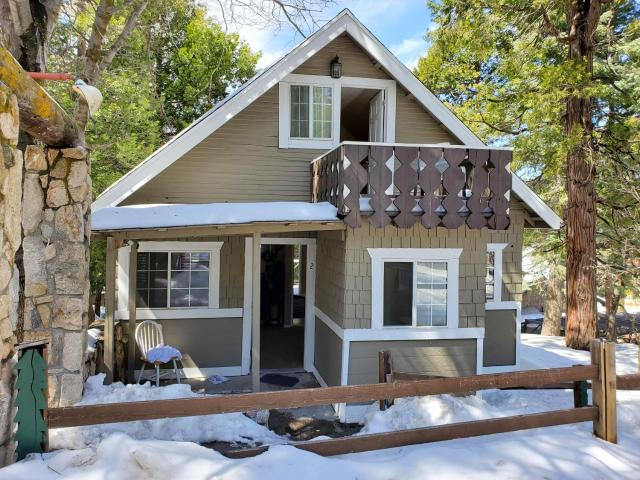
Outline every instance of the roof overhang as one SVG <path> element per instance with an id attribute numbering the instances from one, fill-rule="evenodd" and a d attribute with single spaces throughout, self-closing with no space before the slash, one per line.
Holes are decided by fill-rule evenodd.
<path id="1" fill-rule="evenodd" d="M 514 173 L 512 173 L 512 186 L 511 190 L 513 195 L 520 199 L 529 214 L 531 226 L 537 228 L 548 228 L 556 230 L 560 229 L 563 223 L 562 219 L 532 190 L 528 187 L 526 183 L 522 180 Z"/>

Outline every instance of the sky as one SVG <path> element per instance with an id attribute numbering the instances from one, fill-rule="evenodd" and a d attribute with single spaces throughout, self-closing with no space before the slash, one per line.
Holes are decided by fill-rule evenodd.
<path id="1" fill-rule="evenodd" d="M 357 0 L 347 1 L 337 0 L 334 6 L 322 14 L 322 19 L 329 20 L 345 8 L 349 8 L 362 23 L 405 64 L 411 69 L 416 66 L 419 57 L 427 51 L 427 43 L 423 38 L 430 25 L 430 13 L 426 6 L 426 0 Z M 262 50 L 262 57 L 259 62 L 258 68 L 264 68 L 276 60 L 300 42 L 301 38 L 292 28 L 285 27 L 280 31 L 256 28 L 255 26 L 242 26 L 238 29 L 240 34 L 249 44 L 253 50 Z"/>

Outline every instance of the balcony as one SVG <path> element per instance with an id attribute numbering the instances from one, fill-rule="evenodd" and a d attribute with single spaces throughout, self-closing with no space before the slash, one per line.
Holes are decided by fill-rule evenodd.
<path id="1" fill-rule="evenodd" d="M 368 216 L 371 224 L 378 228 L 393 224 L 400 228 L 409 228 L 418 222 L 427 228 L 444 227 L 452 230 L 464 224 L 473 229 L 488 228 L 498 230 L 507 229 L 510 223 L 509 212 L 509 195 L 511 188 L 511 175 L 509 167 L 513 152 L 505 149 L 434 145 L 383 144 L 345 142 L 312 162 L 312 202 L 327 201 L 337 207 L 338 213 L 350 227 L 356 228 L 361 225 L 363 215 Z"/>

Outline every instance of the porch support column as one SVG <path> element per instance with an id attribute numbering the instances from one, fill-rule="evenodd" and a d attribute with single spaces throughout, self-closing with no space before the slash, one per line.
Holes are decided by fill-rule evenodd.
<path id="1" fill-rule="evenodd" d="M 253 232 L 252 278 L 252 337 L 251 358 L 252 390 L 256 392 L 260 391 L 260 294 L 261 246 L 261 232 Z"/>
<path id="2" fill-rule="evenodd" d="M 128 306 L 129 319 L 128 332 L 128 350 L 127 373 L 127 378 L 129 383 L 134 383 L 135 357 L 135 353 L 136 345 L 135 340 L 136 318 L 136 291 L 137 269 L 137 255 L 138 243 L 135 241 L 130 241 L 129 273 Z"/>
<path id="3" fill-rule="evenodd" d="M 115 301 L 115 275 L 117 258 L 116 253 L 115 239 L 111 236 L 107 238 L 105 290 L 106 290 L 104 329 L 104 347 L 103 358 L 106 376 L 105 381 L 107 385 L 113 383 L 114 359 L 114 323 Z"/>

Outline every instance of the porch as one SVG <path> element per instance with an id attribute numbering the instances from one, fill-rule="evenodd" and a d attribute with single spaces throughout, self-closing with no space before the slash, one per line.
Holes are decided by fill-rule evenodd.
<path id="1" fill-rule="evenodd" d="M 268 367 L 282 371 L 282 362 L 289 358 L 277 350 L 291 341 L 291 335 L 301 339 L 300 352 L 305 355 L 294 368 L 282 372 L 313 371 L 315 232 L 343 230 L 346 225 L 337 218 L 335 208 L 326 203 L 317 205 L 301 202 L 277 202 L 269 204 L 226 204 L 117 207 L 98 211 L 94 218 L 93 240 L 106 240 L 107 254 L 104 342 L 104 362 L 109 382 L 114 377 L 114 321 L 123 322 L 130 339 L 134 338 L 137 321 L 153 320 L 163 325 L 166 344 L 173 344 L 187 354 L 182 371 L 190 377 L 206 378 L 214 374 L 233 376 L 250 375 L 252 391 L 258 391 L 265 385 L 260 380 Z M 279 303 L 277 316 L 293 319 L 296 314 L 304 316 L 285 326 L 263 323 L 269 316 L 269 308 L 265 309 L 265 300 L 274 297 L 268 290 L 261 297 L 261 290 L 265 291 L 264 272 L 273 256 L 286 267 L 280 277 L 292 288 L 294 263 L 302 271 L 296 284 L 299 295 L 289 295 Z M 187 290 L 179 283 L 185 269 L 210 271 L 207 294 L 187 291 L 192 302 L 190 308 L 168 308 L 180 306 L 177 294 Z M 133 381 L 136 375 L 136 346 L 134 341 L 128 341 L 126 380 Z M 196 267 L 174 267 L 175 260 L 189 251 L 197 252 Z M 220 367 L 208 368 L 202 357 L 215 360 Z M 203 276 L 203 272 L 191 272 L 189 283 L 193 288 L 196 275 Z M 158 255 L 164 256 L 161 267 L 147 266 L 157 261 Z M 263 356 L 274 361 L 261 366 Z M 209 298 L 206 303 L 197 303 L 200 296 Z M 151 285 L 163 281 L 164 289 Z M 169 270 L 160 276 L 158 268 Z"/>

